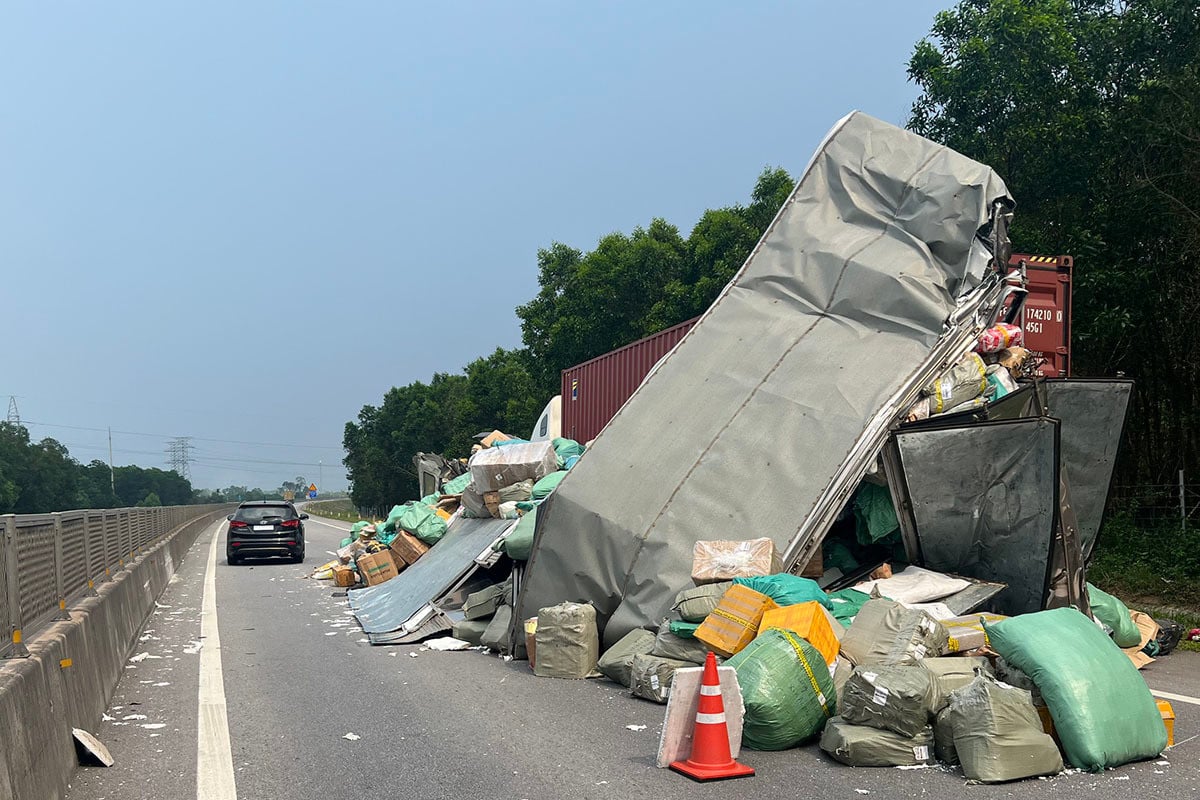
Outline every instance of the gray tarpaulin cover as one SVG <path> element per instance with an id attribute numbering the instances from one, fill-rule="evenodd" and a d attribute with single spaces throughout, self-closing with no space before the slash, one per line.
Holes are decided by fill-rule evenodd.
<path id="1" fill-rule="evenodd" d="M 840 122 L 821 145 L 787 202 L 743 267 L 686 337 L 656 366 L 539 511 L 536 536 L 521 600 L 521 619 L 562 600 L 591 601 L 607 624 L 604 640 L 612 644 L 633 628 L 655 624 L 668 613 L 675 593 L 690 585 L 693 546 L 698 540 L 770 537 L 784 553 L 833 485 L 858 480 L 838 474 L 871 423 L 921 372 L 962 295 L 979 286 L 987 271 L 990 253 L 976 234 L 989 223 L 994 202 L 1007 199 L 1005 185 L 990 168 L 904 130 L 855 112 Z"/>
<path id="2" fill-rule="evenodd" d="M 409 628 L 415 630 L 420 624 L 414 617 L 447 590 L 468 571 L 474 567 L 474 559 L 510 526 L 514 524 L 512 520 L 486 519 L 470 519 L 459 517 L 451 523 L 442 539 L 411 566 L 394 578 L 381 584 L 348 592 L 349 605 L 373 644 L 391 640 L 389 634 Z"/>

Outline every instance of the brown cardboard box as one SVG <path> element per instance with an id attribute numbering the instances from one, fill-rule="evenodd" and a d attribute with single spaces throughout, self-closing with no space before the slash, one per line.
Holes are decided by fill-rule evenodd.
<path id="1" fill-rule="evenodd" d="M 715 653 L 724 657 L 729 657 L 737 653 L 756 637 L 765 612 L 779 607 L 771 598 L 740 584 L 734 584 L 724 595 L 716 609 L 707 616 L 695 633 L 695 637 Z"/>
<path id="2" fill-rule="evenodd" d="M 739 577 L 748 577 L 775 574 L 782 571 L 780 560 L 773 541 L 767 537 L 743 541 L 697 541 L 694 546 L 692 578 L 697 585 L 730 580 Z"/>
<path id="3" fill-rule="evenodd" d="M 340 587 L 353 587 L 357 582 L 357 573 L 351 567 L 340 565 L 333 567 L 333 575 L 334 585 Z"/>
<path id="4" fill-rule="evenodd" d="M 484 504 L 492 517 L 499 518 L 500 493 L 496 490 L 483 493 Z"/>
<path id="5" fill-rule="evenodd" d="M 390 552 L 384 552 L 365 554 L 359 557 L 357 561 L 359 573 L 368 585 L 377 585 L 397 576 L 398 572 Z"/>
<path id="6" fill-rule="evenodd" d="M 395 558 L 410 566 L 414 564 L 425 553 L 429 550 L 429 546 L 405 531 L 399 531 L 389 548 Z"/>
<path id="7" fill-rule="evenodd" d="M 497 442 L 507 441 L 513 438 L 498 430 L 494 430 L 481 440 L 480 444 L 486 448 L 493 446 Z"/>
<path id="8" fill-rule="evenodd" d="M 1136 668 L 1140 670 L 1156 660 L 1141 651 L 1147 643 L 1158 635 L 1160 627 L 1154 619 L 1145 613 L 1133 610 L 1130 615 L 1140 631 L 1141 637 L 1138 645 L 1130 648 L 1123 648 L 1123 652 L 1128 656 Z"/>

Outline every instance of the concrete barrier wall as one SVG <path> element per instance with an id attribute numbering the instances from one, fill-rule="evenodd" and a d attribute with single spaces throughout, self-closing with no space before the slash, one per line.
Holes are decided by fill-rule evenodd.
<path id="1" fill-rule="evenodd" d="M 29 658 L 0 661 L 0 800 L 53 800 L 63 797 L 77 762 L 71 728 L 95 731 L 121 677 L 126 660 L 132 655 L 138 634 L 175 571 L 199 534 L 228 512 L 222 509 L 184 524 L 169 537 L 108 582 L 97 586 L 98 597 L 85 598 L 70 608 L 70 621 L 57 622 L 28 642 Z M 70 659 L 70 666 L 63 666 L 64 659 Z"/>

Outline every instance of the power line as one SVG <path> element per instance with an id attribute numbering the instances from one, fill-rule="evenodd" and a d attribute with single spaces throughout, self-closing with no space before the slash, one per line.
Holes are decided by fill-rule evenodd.
<path id="1" fill-rule="evenodd" d="M 196 441 L 257 446 L 285 447 L 311 449 L 332 450 L 344 451 L 344 447 L 338 446 L 327 446 L 274 442 L 259 442 L 190 436 L 185 438 Z M 39 425 L 47 427 L 100 432 L 109 432 L 107 428 L 100 428 L 59 424 L 25 420 L 20 424 L 29 425 Z M 180 438 L 173 435 L 153 433 L 117 430 L 112 430 L 113 433 L 164 439 L 171 439 Z"/>

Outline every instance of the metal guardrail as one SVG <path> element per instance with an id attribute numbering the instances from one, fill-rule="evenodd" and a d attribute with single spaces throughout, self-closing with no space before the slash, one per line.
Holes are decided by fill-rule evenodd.
<path id="1" fill-rule="evenodd" d="M 71 511 L 36 515 L 0 515 L 0 625 L 6 625 L 8 636 L 0 642 L 0 658 L 28 656 L 23 640 L 25 633 L 57 620 L 69 619 L 66 608 L 83 597 L 96 595 L 95 586 L 106 581 L 179 527 L 230 506 L 223 504 Z"/>

